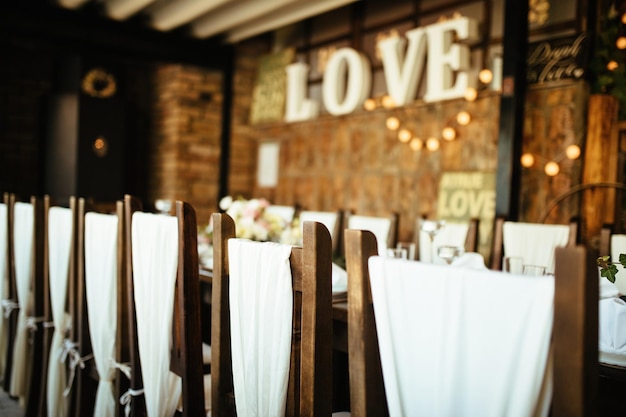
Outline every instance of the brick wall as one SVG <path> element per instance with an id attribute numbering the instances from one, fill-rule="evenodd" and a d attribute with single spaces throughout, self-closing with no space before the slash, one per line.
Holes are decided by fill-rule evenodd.
<path id="1" fill-rule="evenodd" d="M 207 223 L 211 212 L 217 207 L 219 176 L 219 166 L 221 154 L 221 114 L 223 98 L 221 85 L 222 77 L 221 73 L 186 65 L 172 64 L 161 64 L 155 70 L 154 87 L 153 131 L 152 131 L 148 164 L 148 200 L 152 202 L 159 198 L 186 200 L 196 208 L 198 224 Z"/>

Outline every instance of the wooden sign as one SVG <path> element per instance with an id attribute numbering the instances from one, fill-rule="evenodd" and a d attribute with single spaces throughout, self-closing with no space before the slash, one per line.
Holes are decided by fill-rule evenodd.
<path id="1" fill-rule="evenodd" d="M 294 61 L 295 53 L 295 48 L 289 48 L 276 53 L 263 56 L 260 61 L 257 74 L 257 77 L 252 96 L 252 101 L 250 115 L 250 122 L 253 123 L 282 121 L 284 117 L 286 90 L 286 76 L 285 67 Z"/>
<path id="2" fill-rule="evenodd" d="M 548 40 L 529 44 L 528 50 L 527 67 L 527 80 L 529 84 L 534 84 L 567 79 L 579 79 L 584 76 L 588 58 L 589 48 L 589 42 L 588 35 L 584 33 L 577 36 L 571 36 Z"/>
<path id="3" fill-rule="evenodd" d="M 495 213 L 495 195 L 496 177 L 494 172 L 472 171 L 459 171 L 442 173 L 439 186 L 438 209 L 437 218 L 456 223 L 464 223 L 473 218 L 479 218 L 479 251 L 487 261 L 490 254 L 493 224 Z"/>

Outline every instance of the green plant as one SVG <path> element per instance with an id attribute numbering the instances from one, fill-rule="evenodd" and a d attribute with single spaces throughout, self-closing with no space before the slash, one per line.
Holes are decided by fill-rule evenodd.
<path id="1" fill-rule="evenodd" d="M 608 12 L 600 17 L 593 52 L 593 57 L 590 62 L 589 67 L 591 74 L 591 92 L 596 93 L 609 94 L 615 97 L 619 103 L 619 120 L 626 120 L 626 60 L 625 51 L 620 49 L 616 45 L 616 41 L 624 32 L 624 25 L 614 4 L 612 2 Z M 613 66 L 608 64 L 613 62 Z"/>
<path id="2" fill-rule="evenodd" d="M 618 271 L 617 265 L 621 265 L 626 269 L 626 254 L 619 254 L 619 262 L 610 262 L 610 256 L 601 256 L 597 258 L 597 264 L 601 269 L 601 276 L 607 278 L 611 283 L 615 282 Z"/>

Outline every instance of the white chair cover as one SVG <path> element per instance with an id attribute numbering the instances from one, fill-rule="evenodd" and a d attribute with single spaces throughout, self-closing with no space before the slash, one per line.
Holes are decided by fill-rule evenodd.
<path id="1" fill-rule="evenodd" d="M 383 257 L 371 257 L 369 261 L 370 278 L 385 388 L 391 416 L 466 416 L 489 417 L 546 415 L 548 407 L 539 398 L 546 398 L 549 405 L 551 395 L 541 396 L 551 387 L 548 366 L 553 315 L 554 277 L 546 276 L 532 278 L 493 271 L 450 267 Z"/>
<path id="2" fill-rule="evenodd" d="M 265 212 L 273 214 L 282 218 L 285 222 L 288 226 L 293 220 L 295 213 L 295 207 L 293 206 L 274 205 L 270 205 L 265 208 Z"/>
<path id="3" fill-rule="evenodd" d="M 303 228 L 304 222 L 307 221 L 314 221 L 322 223 L 328 230 L 330 232 L 333 243 L 337 238 L 334 234 L 338 218 L 338 212 L 311 211 L 302 210 L 299 215 L 300 223 L 300 227 Z"/>
<path id="4" fill-rule="evenodd" d="M 136 212 L 132 218 L 132 256 L 135 302 L 138 336 L 138 343 L 147 413 L 149 417 L 171 417 L 176 410 L 181 393 L 181 379 L 170 371 L 170 350 L 172 342 L 172 324 L 175 286 L 178 263 L 178 226 L 176 217 L 150 213 Z"/>
<path id="5" fill-rule="evenodd" d="M 14 212 L 14 243 L 15 269 L 18 303 L 20 307 L 13 355 L 13 364 L 10 393 L 16 397 L 26 397 L 28 389 L 28 360 L 30 356 L 31 346 L 28 342 L 28 335 L 29 331 L 26 321 L 31 291 L 30 293 L 31 273 L 33 260 L 34 230 L 34 209 L 32 203 L 16 202 Z"/>
<path id="6" fill-rule="evenodd" d="M 5 299 L 8 291 L 7 248 L 8 238 L 7 227 L 8 223 L 7 216 L 7 207 L 5 203 L 0 203 L 0 301 Z M 0 375 L 3 375 L 5 370 L 7 338 L 5 322 L 7 322 L 0 309 Z"/>
<path id="7" fill-rule="evenodd" d="M 347 228 L 352 229 L 371 231 L 376 237 L 378 248 L 378 253 L 381 255 L 386 255 L 388 237 L 391 231 L 391 223 L 392 221 L 390 217 L 376 217 L 355 215 L 348 216 Z"/>
<path id="8" fill-rule="evenodd" d="M 599 356 L 601 362 L 622 366 L 626 366 L 626 302 L 620 298 L 608 298 L 599 301 Z"/>
<path id="9" fill-rule="evenodd" d="M 613 234 L 611 237 L 611 260 L 618 263 L 620 254 L 626 254 L 626 234 Z M 621 265 L 617 265 L 618 270 L 619 272 L 616 278 L 615 284 L 620 294 L 626 295 L 626 273 Z"/>
<path id="10" fill-rule="evenodd" d="M 430 238 L 428 234 L 420 230 L 419 239 L 419 251 L 420 261 L 424 262 L 440 264 L 446 264 L 446 261 L 437 256 L 437 251 L 440 246 L 450 245 L 455 246 L 465 247 L 465 242 L 469 225 L 468 223 L 454 223 L 446 222 L 445 226 L 438 233 L 431 244 Z"/>
<path id="11" fill-rule="evenodd" d="M 100 380 L 98 384 L 94 412 L 94 416 L 101 417 L 116 417 L 116 401 L 113 391 L 113 382 L 116 367 L 115 347 L 117 324 L 117 247 L 118 216 L 113 214 L 103 214 L 90 212 L 85 215 L 85 282 L 90 335 L 94 358 Z"/>
<path id="12" fill-rule="evenodd" d="M 229 290 L 233 378 L 237 415 L 249 417 L 283 417 L 285 411 L 290 359 L 293 303 L 292 282 L 289 258 L 292 246 L 273 243 L 262 243 L 239 239 L 230 239 L 228 243 L 230 282 Z"/>
<path id="13" fill-rule="evenodd" d="M 67 294 L 68 278 L 73 225 L 72 211 L 68 208 L 56 207 L 51 207 L 48 214 L 49 282 L 51 307 L 54 330 L 49 354 L 47 384 L 47 417 L 66 417 L 68 413 L 68 404 L 67 397 L 63 395 L 66 383 L 66 364 L 60 361 L 60 354 L 63 349 L 63 344 L 66 331 L 70 325 L 70 321 L 65 309 Z"/>
<path id="14" fill-rule="evenodd" d="M 503 229 L 503 234 L 504 256 L 513 256 L 522 257 L 525 265 L 537 265 L 546 267 L 546 272 L 550 273 L 554 273 L 554 249 L 559 246 L 563 247 L 567 245 L 569 238 L 570 228 L 566 225 L 538 224 L 519 222 L 504 222 Z"/>

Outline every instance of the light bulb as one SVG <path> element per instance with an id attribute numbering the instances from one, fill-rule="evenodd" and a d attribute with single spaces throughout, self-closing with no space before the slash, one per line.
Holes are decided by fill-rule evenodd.
<path id="1" fill-rule="evenodd" d="M 466 111 L 462 111 L 457 114 L 457 115 L 456 119 L 459 124 L 460 125 L 465 126 L 469 124 L 471 120 L 471 118 L 470 114 Z"/>
<path id="2" fill-rule="evenodd" d="M 376 102 L 374 99 L 370 98 L 364 102 L 364 108 L 369 111 L 371 111 L 375 109 L 376 107 Z"/>
<path id="3" fill-rule="evenodd" d="M 544 172 L 549 176 L 555 176 L 559 173 L 560 169 L 559 165 L 555 162 L 551 161 L 546 164 L 544 168 Z"/>
<path id="4" fill-rule="evenodd" d="M 493 73 L 488 69 L 484 69 L 479 72 L 478 79 L 484 84 L 488 84 L 492 81 L 493 77 Z"/>
<path id="5" fill-rule="evenodd" d="M 386 121 L 386 127 L 391 130 L 397 130 L 399 127 L 400 122 L 399 122 L 398 118 L 394 117 L 388 117 Z"/>
<path id="6" fill-rule="evenodd" d="M 618 63 L 616 61 L 612 60 L 607 64 L 607 68 L 609 71 L 613 71 L 618 68 Z"/>
<path id="7" fill-rule="evenodd" d="M 521 157 L 520 161 L 522 166 L 526 168 L 532 167 L 534 165 L 535 161 L 535 160 L 534 156 L 530 153 L 524 153 Z"/>
<path id="8" fill-rule="evenodd" d="M 410 146 L 412 150 L 417 151 L 421 150 L 423 147 L 423 141 L 420 139 L 416 137 L 414 137 L 410 142 Z"/>
<path id="9" fill-rule="evenodd" d="M 447 127 L 443 129 L 442 134 L 443 139 L 450 141 L 454 140 L 456 137 L 456 131 L 451 127 Z"/>
<path id="10" fill-rule="evenodd" d="M 411 132 L 407 129 L 401 129 L 398 134 L 398 138 L 401 142 L 405 143 L 409 141 L 410 140 L 412 136 Z"/>
<path id="11" fill-rule="evenodd" d="M 477 91 L 475 88 L 469 87 L 468 87 L 465 92 L 464 96 L 467 101 L 472 102 L 477 99 Z"/>
<path id="12" fill-rule="evenodd" d="M 626 24 L 626 13 L 625 13 L 623 14 L 622 14 L 621 18 L 621 22 L 624 24 Z"/>
<path id="13" fill-rule="evenodd" d="M 620 36 L 616 41 L 616 47 L 619 49 L 626 49 L 626 37 L 622 36 Z"/>
<path id="14" fill-rule="evenodd" d="M 395 107 L 395 103 L 392 97 L 388 95 L 385 95 L 382 99 L 382 106 L 387 109 L 391 109 L 391 108 Z"/>
<path id="15" fill-rule="evenodd" d="M 435 151 L 439 149 L 440 144 L 438 139 L 433 137 L 431 137 L 427 139 L 426 144 L 426 148 L 430 151 Z"/>
<path id="16" fill-rule="evenodd" d="M 569 159 L 573 160 L 578 158 L 581 154 L 581 150 L 579 146 L 575 145 L 571 145 L 566 148 L 566 155 Z"/>

